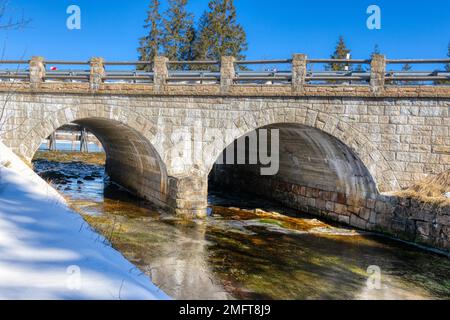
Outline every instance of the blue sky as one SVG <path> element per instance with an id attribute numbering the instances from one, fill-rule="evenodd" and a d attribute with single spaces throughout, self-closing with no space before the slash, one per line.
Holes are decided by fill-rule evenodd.
<path id="1" fill-rule="evenodd" d="M 332 52 L 339 35 L 343 35 L 352 51 L 354 58 L 367 58 L 376 43 L 389 58 L 441 58 L 445 57 L 450 39 L 450 0 L 429 0 L 425 1 L 411 0 L 339 0 L 309 1 L 297 0 L 235 0 L 239 19 L 247 32 L 249 47 L 247 57 L 251 59 L 288 58 L 293 53 L 305 53 L 314 58 L 326 58 Z M 0 31 L 0 41 L 5 49 L 5 58 L 28 58 L 34 55 L 40 55 L 50 59 L 87 59 L 93 56 L 101 56 L 109 60 L 136 60 L 137 53 L 138 38 L 143 35 L 143 20 L 145 19 L 148 0 L 9 0 L 15 13 L 22 13 L 33 20 L 26 29 L 15 31 Z M 82 11 L 82 29 L 69 31 L 66 27 L 66 8 L 72 4 L 79 5 Z M 382 11 L 382 30 L 369 30 L 366 26 L 366 9 L 371 4 L 378 4 Z M 190 0 L 189 8 L 198 18 L 207 7 L 208 0 Z"/>

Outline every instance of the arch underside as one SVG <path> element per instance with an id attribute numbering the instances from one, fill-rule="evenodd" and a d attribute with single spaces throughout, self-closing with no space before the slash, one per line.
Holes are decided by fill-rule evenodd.
<path id="1" fill-rule="evenodd" d="M 96 136 L 102 144 L 106 154 L 106 161 L 105 170 L 111 180 L 127 189 L 132 193 L 140 197 L 148 200 L 159 206 L 166 206 L 168 194 L 168 182 L 166 169 L 157 152 L 148 140 L 141 134 L 135 130 L 117 121 L 101 118 L 88 118 L 77 120 L 73 122 L 86 128 Z"/>
<path id="2" fill-rule="evenodd" d="M 279 124 L 266 126 L 264 129 L 279 129 L 279 171 L 274 175 L 261 175 L 261 164 L 215 164 L 209 176 L 210 189 L 218 188 L 254 194 L 282 203 L 290 207 L 313 213 L 333 212 L 336 204 L 347 205 L 349 201 L 356 202 L 370 198 L 374 198 L 378 193 L 376 185 L 371 175 L 363 163 L 350 148 L 337 139 L 320 130 L 308 126 L 295 124 Z M 251 152 L 259 152 L 247 143 L 245 151 L 249 158 Z M 218 159 L 223 159 L 225 152 Z"/>

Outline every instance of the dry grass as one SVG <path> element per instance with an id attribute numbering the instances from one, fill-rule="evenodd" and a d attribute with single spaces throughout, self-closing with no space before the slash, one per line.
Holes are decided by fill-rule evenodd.
<path id="1" fill-rule="evenodd" d="M 444 196 L 445 193 L 450 192 L 450 170 L 444 172 L 440 174 L 423 180 L 416 183 L 412 186 L 404 190 L 394 193 L 395 196 L 413 198 L 421 201 L 435 204 L 450 205 L 450 199 Z"/>
<path id="2" fill-rule="evenodd" d="M 73 162 L 81 162 L 89 164 L 101 165 L 105 164 L 106 157 L 105 153 L 84 153 L 76 152 L 46 151 L 38 151 L 35 155 L 34 160 L 46 160 L 50 161 L 66 163 Z"/>

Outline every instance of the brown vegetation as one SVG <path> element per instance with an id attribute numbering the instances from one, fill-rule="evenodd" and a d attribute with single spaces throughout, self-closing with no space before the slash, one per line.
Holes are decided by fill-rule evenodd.
<path id="1" fill-rule="evenodd" d="M 419 200 L 423 202 L 427 202 L 436 204 L 449 205 L 450 203 L 450 199 L 445 196 L 446 192 L 450 192 L 450 170 L 442 173 L 438 175 L 431 177 L 425 179 L 416 183 L 410 187 L 404 190 L 395 193 L 393 194 L 400 197 L 409 198 L 413 198 Z"/>
<path id="2" fill-rule="evenodd" d="M 104 165 L 106 160 L 106 156 L 105 153 L 88 153 L 72 152 L 50 151 L 38 151 L 35 155 L 34 160 L 46 160 L 50 161 L 66 163 L 73 162 L 81 162 L 89 164 Z"/>

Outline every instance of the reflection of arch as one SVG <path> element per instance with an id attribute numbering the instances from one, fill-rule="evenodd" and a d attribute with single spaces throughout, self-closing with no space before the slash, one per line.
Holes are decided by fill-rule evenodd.
<path id="1" fill-rule="evenodd" d="M 165 206 L 168 200 L 168 176 L 166 167 L 158 152 L 148 139 L 138 129 L 143 125 L 138 123 L 136 116 L 131 116 L 129 111 L 122 110 L 114 117 L 112 111 L 107 118 L 101 108 L 94 112 L 82 108 L 69 108 L 57 111 L 35 126 L 28 134 L 24 141 L 30 143 L 21 147 L 21 152 L 30 160 L 43 140 L 61 126 L 70 123 L 74 123 L 84 126 L 96 136 L 102 144 L 106 154 L 106 171 L 111 179 L 129 190 L 136 195 L 149 200 L 158 205 Z"/>
<path id="2" fill-rule="evenodd" d="M 226 145 L 231 144 L 234 140 L 259 128 L 281 123 L 299 125 L 305 126 L 317 129 L 321 132 L 325 133 L 339 141 L 349 149 L 357 157 L 373 178 L 377 188 L 381 192 L 399 189 L 399 184 L 394 173 L 389 164 L 382 154 L 366 136 L 353 126 L 343 120 L 331 115 L 313 110 L 302 108 L 271 108 L 262 110 L 258 113 L 252 112 L 247 112 L 241 117 L 235 120 L 234 123 L 237 129 L 233 135 L 227 139 Z M 207 168 L 211 169 L 219 156 L 223 150 L 217 150 L 217 153 L 212 156 L 207 164 Z"/>

